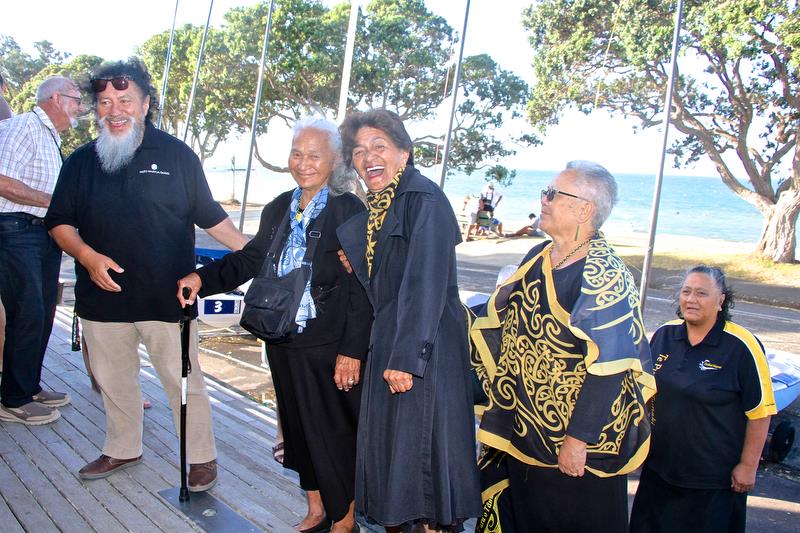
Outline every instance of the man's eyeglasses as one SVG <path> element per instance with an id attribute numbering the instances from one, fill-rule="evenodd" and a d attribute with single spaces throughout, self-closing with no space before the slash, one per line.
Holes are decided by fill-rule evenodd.
<path id="1" fill-rule="evenodd" d="M 116 76 L 118 77 L 106 78 L 95 78 L 91 80 L 91 84 L 92 88 L 95 93 L 103 92 L 106 88 L 109 81 L 115 90 L 124 90 L 128 88 L 130 79 L 128 76 Z"/>
<path id="2" fill-rule="evenodd" d="M 75 100 L 78 105 L 81 105 L 82 101 L 82 98 L 63 93 L 57 93 L 62 96 L 70 99 Z"/>
<path id="3" fill-rule="evenodd" d="M 551 186 L 546 189 L 541 190 L 541 199 L 544 200 L 546 199 L 548 202 L 552 202 L 555 198 L 556 194 L 560 194 L 565 196 L 583 200 L 590 201 L 577 195 L 559 190 Z"/>

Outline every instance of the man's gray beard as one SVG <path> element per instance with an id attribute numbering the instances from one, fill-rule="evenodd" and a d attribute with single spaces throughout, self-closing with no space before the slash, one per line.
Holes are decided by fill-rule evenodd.
<path id="1" fill-rule="evenodd" d="M 111 174 L 116 172 L 127 165 L 132 159 L 142 140 L 145 122 L 132 116 L 132 125 L 127 134 L 120 136 L 112 135 L 105 123 L 106 116 L 98 120 L 99 135 L 95 142 L 95 149 L 104 172 Z"/>

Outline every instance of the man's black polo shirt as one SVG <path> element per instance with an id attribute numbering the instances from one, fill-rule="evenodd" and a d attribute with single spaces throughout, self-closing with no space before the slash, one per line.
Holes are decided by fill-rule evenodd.
<path id="1" fill-rule="evenodd" d="M 76 227 L 84 241 L 96 251 L 111 258 L 125 270 L 122 274 L 109 270 L 109 274 L 123 289 L 118 293 L 105 291 L 92 282 L 87 271 L 76 261 L 76 307 L 78 316 L 90 320 L 108 322 L 129 322 L 151 320 L 174 322 L 182 319 L 182 312 L 176 298 L 177 280 L 195 269 L 195 224 L 203 228 L 213 227 L 225 219 L 227 214 L 212 198 L 200 161 L 187 145 L 147 123 L 143 139 L 130 164 L 110 176 L 101 169 L 93 141 L 78 149 L 64 162 L 45 221 L 48 229 L 64 224 Z"/>
<path id="2" fill-rule="evenodd" d="M 760 341 L 746 329 L 730 321 L 718 320 L 702 342 L 695 346 L 689 344 L 684 320 L 675 320 L 664 325 L 655 332 L 651 344 L 658 390 L 655 400 L 651 450 L 646 464 L 666 481 L 677 486 L 701 489 L 729 489 L 731 471 L 739 462 L 744 442 L 747 420 L 763 418 L 776 412 L 767 361 Z"/>

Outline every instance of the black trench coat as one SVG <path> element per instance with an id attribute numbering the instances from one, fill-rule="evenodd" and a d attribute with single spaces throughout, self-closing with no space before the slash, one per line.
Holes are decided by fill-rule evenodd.
<path id="1" fill-rule="evenodd" d="M 337 234 L 354 270 L 372 302 L 375 315 L 363 385 L 358 434 L 356 474 L 356 509 L 383 525 L 396 525 L 417 519 L 445 525 L 480 514 L 481 507 L 470 374 L 466 314 L 458 295 L 455 246 L 462 240 L 453 210 L 443 192 L 411 165 L 404 171 L 378 237 L 371 278 L 368 274 L 365 257 L 367 212 L 358 214 L 339 227 Z M 412 373 L 414 385 L 410 391 L 392 395 L 382 375 L 387 368 Z"/>

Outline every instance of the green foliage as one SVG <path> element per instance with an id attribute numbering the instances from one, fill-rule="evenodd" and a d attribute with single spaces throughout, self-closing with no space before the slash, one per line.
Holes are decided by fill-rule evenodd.
<path id="1" fill-rule="evenodd" d="M 708 157 L 717 169 L 725 185 L 763 213 L 767 227 L 757 248 L 774 259 L 782 261 L 794 259 L 795 226 L 800 206 L 800 167 L 789 163 L 793 156 L 797 159 L 797 140 L 800 123 L 800 80 L 798 70 L 800 35 L 797 8 L 782 0 L 690 0 L 685 3 L 681 50 L 670 122 L 683 135 L 670 147 L 677 167 Z M 572 108 L 588 113 L 599 108 L 638 120 L 642 128 L 660 125 L 662 101 L 668 76 L 675 3 L 671 0 L 543 0 L 525 10 L 523 25 L 530 33 L 536 80 L 527 109 L 528 120 L 542 132 L 557 122 L 564 110 Z"/>
<path id="2" fill-rule="evenodd" d="M 47 78 L 51 76 L 64 76 L 73 80 L 81 89 L 84 105 L 89 109 L 90 96 L 87 90 L 88 85 L 89 73 L 101 63 L 102 59 L 96 56 L 79 55 L 64 63 L 51 63 L 34 74 L 22 87 L 13 100 L 12 107 L 19 112 L 31 111 L 36 104 L 36 92 L 40 84 Z M 96 134 L 93 122 L 87 114 L 79 123 L 76 128 L 71 128 L 61 133 L 61 151 L 64 157 L 68 157 L 74 149 L 91 140 Z"/>
<path id="3" fill-rule="evenodd" d="M 385 107 L 397 112 L 407 123 L 422 124 L 423 134 L 416 139 L 416 159 L 423 165 L 433 164 L 444 138 L 444 129 L 436 118 L 449 104 L 454 74 L 451 62 L 457 41 L 454 31 L 443 18 L 429 11 L 422 0 L 372 0 L 360 13 L 348 103 L 349 110 Z M 302 115 L 314 114 L 332 117 L 337 110 L 350 6 L 346 2 L 330 7 L 320 0 L 287 0 L 275 3 L 261 102 L 256 129 L 261 136 L 277 121 L 291 127 Z M 211 156 L 220 143 L 234 135 L 249 133 L 269 2 L 261 1 L 247 7 L 237 7 L 225 13 L 223 26 L 209 30 L 189 126 L 187 140 L 203 160 Z M 510 118 L 519 117 L 528 98 L 528 87 L 520 78 L 500 68 L 490 56 L 478 55 L 464 60 L 449 169 L 471 172 L 516 153 L 514 148 L 539 142 L 531 133 L 514 138 L 502 137 L 499 130 Z M 203 28 L 188 24 L 176 29 L 161 127 L 182 138 L 187 109 Z M 4 73 L 9 73 L 15 92 L 46 65 L 60 65 L 68 55 L 54 51 L 48 42 L 37 43 L 39 58 L 27 57 L 10 37 L 0 41 Z M 137 50 L 160 91 L 170 34 L 168 30 L 148 38 Z M 267 152 L 256 145 L 255 157 L 265 168 L 287 172 L 285 155 Z"/>
<path id="4" fill-rule="evenodd" d="M 195 148 L 202 161 L 212 155 L 219 144 L 229 136 L 236 110 L 236 92 L 229 90 L 230 84 L 235 84 L 238 76 L 237 69 L 233 63 L 224 32 L 214 28 L 209 28 L 193 104 L 186 141 Z M 183 139 L 188 104 L 204 28 L 187 24 L 175 30 L 166 97 L 164 104 L 161 128 Z M 138 51 L 160 92 L 170 35 L 168 30 L 150 38 L 141 45 Z"/>
<path id="5" fill-rule="evenodd" d="M 486 182 L 496 181 L 501 186 L 509 186 L 513 181 L 516 175 L 516 170 L 509 171 L 507 168 L 501 165 L 493 165 L 485 171 Z"/>
<path id="6" fill-rule="evenodd" d="M 45 40 L 34 43 L 34 47 L 37 52 L 37 57 L 33 57 L 22 50 L 12 36 L 0 35 L 0 71 L 5 81 L 8 98 L 13 98 L 35 74 L 51 64 L 59 65 L 68 58 L 69 54 L 64 53 L 54 50 L 51 43 Z"/>

